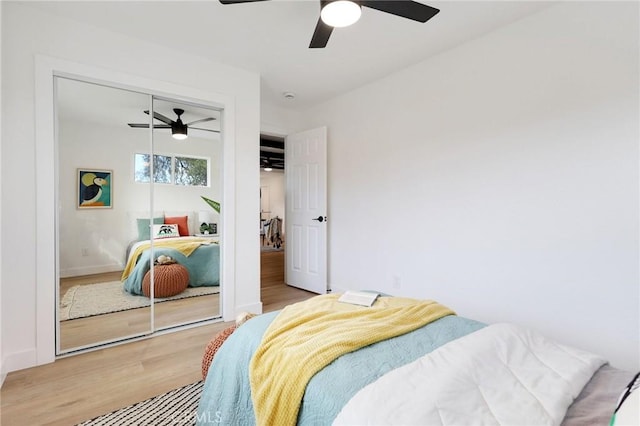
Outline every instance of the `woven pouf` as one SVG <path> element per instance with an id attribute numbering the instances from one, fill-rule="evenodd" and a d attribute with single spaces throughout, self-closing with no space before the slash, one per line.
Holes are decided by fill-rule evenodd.
<path id="1" fill-rule="evenodd" d="M 154 275 L 154 297 L 160 298 L 173 296 L 182 292 L 188 287 L 189 281 L 189 274 L 187 268 L 177 263 L 172 264 L 156 265 Z M 150 281 L 151 271 L 148 271 L 143 278 L 142 289 L 144 295 L 150 298 Z"/>
<path id="2" fill-rule="evenodd" d="M 202 362 L 202 374 L 203 380 L 206 379 L 207 374 L 213 358 L 218 350 L 224 342 L 235 330 L 237 328 L 236 325 L 232 325 L 215 335 L 206 347 Z"/>

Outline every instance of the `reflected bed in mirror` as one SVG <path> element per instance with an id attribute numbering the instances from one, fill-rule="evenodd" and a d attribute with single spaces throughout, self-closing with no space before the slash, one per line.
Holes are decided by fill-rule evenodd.
<path id="1" fill-rule="evenodd" d="M 173 216 L 158 214 L 154 225 L 149 225 L 150 219 L 135 218 L 137 238 L 147 236 L 144 230 L 149 229 L 148 235 L 156 238 L 139 241 L 136 237 L 126 249 L 126 260 L 124 269 L 117 272 L 61 279 L 59 313 L 61 341 L 61 351 L 89 346 L 98 342 L 109 342 L 118 340 L 125 336 L 148 334 L 151 299 L 154 303 L 155 329 L 162 329 L 220 316 L 220 253 L 219 238 L 212 237 L 179 236 L 178 228 L 182 227 L 183 233 L 189 234 L 195 214 L 178 212 L 170 212 Z M 152 262 L 154 266 L 154 298 L 150 297 L 151 266 Z"/>

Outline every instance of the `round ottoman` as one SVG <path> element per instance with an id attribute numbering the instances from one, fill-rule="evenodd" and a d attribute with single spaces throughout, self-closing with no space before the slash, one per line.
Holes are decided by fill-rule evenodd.
<path id="1" fill-rule="evenodd" d="M 177 263 L 171 264 L 155 265 L 154 282 L 154 297 L 160 298 L 173 296 L 182 292 L 188 287 L 189 281 L 189 274 L 187 269 L 183 266 Z M 142 289 L 144 295 L 150 298 L 150 287 L 151 271 L 148 271 L 143 278 Z"/>
<path id="2" fill-rule="evenodd" d="M 221 346 L 228 337 L 234 332 L 237 327 L 236 325 L 233 325 L 221 331 L 212 338 L 205 349 L 202 362 L 202 374 L 203 380 L 206 379 L 207 373 L 208 375 L 208 370 L 216 353 Z"/>

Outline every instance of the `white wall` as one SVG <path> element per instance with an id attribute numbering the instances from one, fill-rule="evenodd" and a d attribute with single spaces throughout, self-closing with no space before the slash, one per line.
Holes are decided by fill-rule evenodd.
<path id="1" fill-rule="evenodd" d="M 259 148 L 259 75 L 208 61 L 201 58 L 54 16 L 18 3 L 3 3 L 2 52 L 3 56 L 2 93 L 3 113 L 1 178 L 13 184 L 2 186 L 2 236 L 3 254 L 1 263 L 2 299 L 2 335 L 5 372 L 35 365 L 38 361 L 36 342 L 41 339 L 36 334 L 37 307 L 42 301 L 37 301 L 36 262 L 36 202 L 34 189 L 41 183 L 35 181 L 36 143 L 34 125 L 35 114 L 34 57 L 39 54 L 167 83 L 192 87 L 203 91 L 220 93 L 234 99 L 235 133 L 235 192 L 226 198 L 235 204 L 235 241 L 226 243 L 238 253 L 242 253 L 241 264 L 232 271 L 236 282 L 235 305 L 240 310 L 259 310 L 259 239 L 255 230 L 256 217 L 259 210 L 259 171 L 256 165 Z"/>
<path id="2" fill-rule="evenodd" d="M 283 137 L 289 134 L 300 125 L 303 116 L 301 112 L 296 110 L 285 109 L 262 101 L 261 106 L 261 134 Z"/>
<path id="3" fill-rule="evenodd" d="M 638 63 L 638 2 L 567 2 L 555 6 L 384 79 L 311 109 L 301 128 L 328 125 L 330 284 L 335 288 L 375 288 L 388 293 L 435 299 L 453 308 L 459 315 L 489 322 L 508 321 L 532 327 L 563 342 L 606 356 L 614 366 L 635 370 L 640 369 L 638 207 L 639 74 Z"/>

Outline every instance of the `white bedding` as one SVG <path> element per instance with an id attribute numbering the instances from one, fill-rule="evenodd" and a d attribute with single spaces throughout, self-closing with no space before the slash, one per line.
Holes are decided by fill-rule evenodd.
<path id="1" fill-rule="evenodd" d="M 393 370 L 359 391 L 345 406 L 334 421 L 334 425 L 397 424 L 408 425 L 560 425 L 569 407 L 595 372 L 606 361 L 595 355 L 555 343 L 534 332 L 508 324 L 495 324 L 443 345 L 414 362 Z"/>

